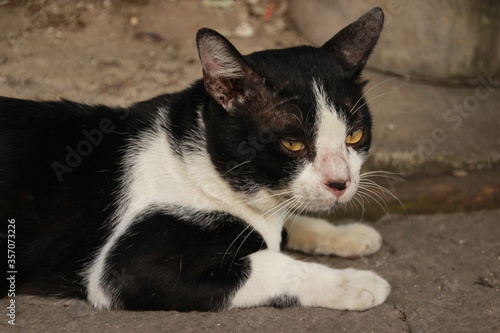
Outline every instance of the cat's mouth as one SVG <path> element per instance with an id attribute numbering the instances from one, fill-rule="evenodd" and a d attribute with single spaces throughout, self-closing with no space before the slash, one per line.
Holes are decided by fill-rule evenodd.
<path id="1" fill-rule="evenodd" d="M 349 200 L 338 200 L 335 196 L 328 193 L 322 195 L 314 196 L 297 193 L 290 191 L 273 195 L 278 202 L 276 206 L 281 210 L 293 212 L 297 214 L 310 213 L 329 213 L 337 209 L 341 205 L 347 202 Z"/>
<path id="2" fill-rule="evenodd" d="M 296 188 L 291 188 L 287 190 L 283 190 L 277 193 L 271 194 L 271 196 L 277 200 L 276 205 L 282 209 L 300 214 L 308 212 L 311 213 L 328 213 L 334 211 L 340 206 L 349 202 L 356 192 L 356 181 L 342 190 L 340 194 L 336 191 L 332 191 L 330 188 L 318 186 L 303 186 Z"/>

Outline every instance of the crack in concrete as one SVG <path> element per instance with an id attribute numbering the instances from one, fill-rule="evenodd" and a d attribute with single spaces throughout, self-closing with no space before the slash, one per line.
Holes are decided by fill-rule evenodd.
<path id="1" fill-rule="evenodd" d="M 394 309 L 400 314 L 400 315 L 399 319 L 406 324 L 407 329 L 406 330 L 407 333 L 412 333 L 412 330 L 409 321 L 408 317 L 405 312 L 405 310 L 400 307 L 396 304 L 393 304 Z"/>

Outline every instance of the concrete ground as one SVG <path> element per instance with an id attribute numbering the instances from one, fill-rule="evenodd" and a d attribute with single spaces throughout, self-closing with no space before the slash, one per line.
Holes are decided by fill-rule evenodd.
<path id="1" fill-rule="evenodd" d="M 351 267 L 376 271 L 392 285 L 392 292 L 386 302 L 380 306 L 364 312 L 352 312 L 315 308 L 295 308 L 285 309 L 263 308 L 229 311 L 220 313 L 138 312 L 94 310 L 86 302 L 46 299 L 30 296 L 16 296 L 16 327 L 10 326 L 5 315 L 0 323 L 0 332 L 118 332 L 124 333 L 148 332 L 333 332 L 426 332 L 500 332 L 500 245 L 498 239 L 500 209 L 470 213 L 423 215 L 389 215 L 372 224 L 384 236 L 384 244 L 380 252 L 370 257 L 354 260 L 324 257 L 313 257 L 293 254 L 309 261 L 316 261 L 332 267 L 341 268 Z M 5 310 L 8 303 L 6 299 L 0 301 L 0 308 Z"/>
<path id="2" fill-rule="evenodd" d="M 388 76 L 368 70 L 364 75 L 372 80 L 367 95 L 373 110 L 375 124 L 372 157 L 367 163 L 367 170 L 387 170 L 404 175 L 404 182 L 382 177 L 380 184 L 392 191 L 402 204 L 389 195 L 376 197 L 381 205 L 366 203 L 364 216 L 359 207 L 345 214 L 358 220 L 362 218 L 380 231 L 385 240 L 382 250 L 373 256 L 356 260 L 292 255 L 338 268 L 351 267 L 374 270 L 389 281 L 393 289 L 386 303 L 369 311 L 357 312 L 296 308 L 282 310 L 267 308 L 208 313 L 98 311 L 79 301 L 56 300 L 25 296 L 16 296 L 16 327 L 9 325 L 7 314 L 8 299 L 0 299 L 0 307 L 5 313 L 0 321 L 0 332 L 275 332 L 500 332 L 500 180 L 499 87 L 486 76 L 478 87 L 446 87 Z M 97 0 L 91 1 L 46 0 L 17 2 L 0 1 L 0 87 L 0 95 L 34 99 L 51 99 L 64 98 L 92 104 L 125 105 L 163 93 L 181 90 L 202 74 L 193 41 L 197 29 L 203 26 L 211 27 L 228 36 L 243 53 L 268 48 L 283 47 L 307 43 L 285 17 L 286 6 L 278 5 L 271 14 L 263 1 L 191 1 L 129 0 L 125 1 Z"/>

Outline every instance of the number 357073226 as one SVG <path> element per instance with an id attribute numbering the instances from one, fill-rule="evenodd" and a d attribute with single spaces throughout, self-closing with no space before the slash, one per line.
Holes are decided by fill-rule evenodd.
<path id="1" fill-rule="evenodd" d="M 15 219 L 8 219 L 7 241 L 8 253 L 8 269 L 10 270 L 14 270 L 16 269 L 15 252 L 16 247 L 15 240 Z"/>

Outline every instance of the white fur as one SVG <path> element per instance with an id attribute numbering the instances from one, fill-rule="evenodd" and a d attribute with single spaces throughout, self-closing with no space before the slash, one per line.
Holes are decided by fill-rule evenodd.
<path id="1" fill-rule="evenodd" d="M 166 114 L 165 110 L 159 109 L 156 127 L 152 130 L 141 134 L 139 139 L 130 144 L 131 156 L 124 163 L 125 176 L 122 181 L 124 185 L 121 195 L 120 208 L 113 220 L 113 230 L 108 240 L 84 274 L 87 283 L 88 299 L 96 308 L 110 308 L 113 300 L 113 292 L 102 285 L 102 278 L 106 270 L 106 258 L 118 239 L 129 229 L 135 217 L 154 205 L 190 207 L 202 211 L 211 211 L 216 210 L 226 212 L 242 219 L 262 235 L 269 249 L 278 251 L 281 240 L 281 231 L 284 213 L 263 217 L 265 212 L 244 204 L 251 199 L 236 192 L 223 180 L 215 169 L 206 151 L 184 156 L 184 161 L 174 154 L 170 145 L 167 134 L 162 130 L 160 124 L 168 122 L 162 115 Z M 260 193 L 254 198 L 250 198 L 263 204 L 263 207 L 271 207 L 275 204 L 274 200 L 266 199 L 267 193 Z M 204 142 L 199 142 L 202 147 Z"/>
<path id="2" fill-rule="evenodd" d="M 297 297 L 302 306 L 317 307 L 323 307 L 346 310 L 357 310 L 361 311 L 380 304 L 385 300 L 390 291 L 390 287 L 387 282 L 374 273 L 367 271 L 361 271 L 352 269 L 336 270 L 314 263 L 308 263 L 295 260 L 281 253 L 267 250 L 254 253 L 249 256 L 252 269 L 249 277 L 244 286 L 237 291 L 231 303 L 231 307 L 251 307 L 265 304 L 273 298 L 282 296 Z"/>
<path id="3" fill-rule="evenodd" d="M 358 188 L 360 168 L 365 158 L 346 145 L 345 140 L 348 133 L 345 119 L 340 118 L 334 106 L 330 102 L 320 84 L 313 80 L 312 84 L 315 95 L 317 108 L 317 122 L 318 126 L 315 145 L 316 151 L 316 156 L 313 162 L 306 165 L 291 186 L 296 196 L 301 198 L 304 207 L 314 211 L 331 209 L 338 202 L 347 202 L 355 193 Z M 330 181 L 351 181 L 350 185 L 339 199 L 324 185 Z"/>

